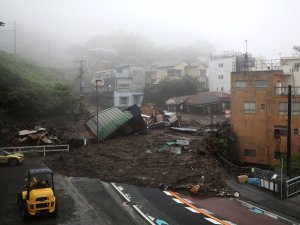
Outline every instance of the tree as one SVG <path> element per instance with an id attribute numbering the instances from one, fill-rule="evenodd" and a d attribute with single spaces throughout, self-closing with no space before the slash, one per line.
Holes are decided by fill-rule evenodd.
<path id="1" fill-rule="evenodd" d="M 154 103 L 161 106 L 165 105 L 165 101 L 170 98 L 172 97 L 188 95 L 193 95 L 197 93 L 197 79 L 189 76 L 184 76 L 183 78 L 174 80 L 166 80 L 168 79 L 163 80 L 157 85 L 155 89 L 151 88 L 146 88 L 144 91 L 144 101 Z"/>
<path id="2" fill-rule="evenodd" d="M 4 26 L 6 24 L 4 22 L 0 21 L 0 26 Z"/>

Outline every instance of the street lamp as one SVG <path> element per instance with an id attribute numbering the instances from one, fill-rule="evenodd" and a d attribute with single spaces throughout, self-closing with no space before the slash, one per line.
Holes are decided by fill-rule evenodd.
<path id="1" fill-rule="evenodd" d="M 99 111 L 98 96 L 98 82 L 103 81 L 99 79 L 97 80 L 96 81 L 96 100 L 97 112 L 96 117 L 97 115 L 97 140 L 99 143 L 99 120 L 98 115 Z"/>

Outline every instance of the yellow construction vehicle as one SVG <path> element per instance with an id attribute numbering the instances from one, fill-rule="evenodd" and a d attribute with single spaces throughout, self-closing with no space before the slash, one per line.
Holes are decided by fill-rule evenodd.
<path id="1" fill-rule="evenodd" d="M 40 168 L 36 169 L 30 169 L 27 173 L 27 178 L 24 180 L 26 181 L 25 190 L 17 194 L 17 203 L 22 213 L 22 217 L 24 221 L 30 220 L 30 217 L 43 214 L 48 214 L 54 217 L 58 214 L 58 207 L 57 200 L 55 196 L 55 192 L 53 178 L 53 173 L 51 169 L 47 168 Z"/>

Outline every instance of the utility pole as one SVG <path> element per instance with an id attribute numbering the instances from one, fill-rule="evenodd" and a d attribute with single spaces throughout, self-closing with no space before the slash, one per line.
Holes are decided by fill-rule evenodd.
<path id="1" fill-rule="evenodd" d="M 74 62 L 78 62 L 80 63 L 79 72 L 79 82 L 80 82 L 79 86 L 80 106 L 80 110 L 82 113 L 83 109 L 83 103 L 84 105 L 83 101 L 85 101 L 84 97 L 85 97 L 83 94 L 83 74 L 84 72 L 83 67 L 83 63 L 86 61 L 84 60 L 78 60 Z"/>
<path id="2" fill-rule="evenodd" d="M 98 82 L 103 81 L 101 80 L 96 80 L 96 101 L 97 113 L 96 117 L 97 115 L 97 123 L 96 121 L 97 125 L 97 139 L 98 143 L 100 139 L 99 136 L 99 114 L 98 116 L 99 112 L 99 108 L 98 93 Z"/>
<path id="3" fill-rule="evenodd" d="M 246 49 L 245 58 L 245 67 L 247 68 L 245 68 L 248 73 L 249 68 L 248 67 L 248 57 L 247 46 L 248 40 L 245 40 Z"/>
<path id="4" fill-rule="evenodd" d="M 291 85 L 288 85 L 288 124 L 287 141 L 287 176 L 291 177 L 291 112 L 292 108 L 291 97 Z"/>
<path id="5" fill-rule="evenodd" d="M 80 95 L 82 94 L 83 90 L 83 74 L 84 72 L 83 67 L 83 63 L 86 61 L 84 60 L 77 60 L 73 62 L 78 62 L 80 63 L 79 72 L 79 78 L 80 82 L 79 89 L 80 87 L 79 91 L 80 89 Z"/>

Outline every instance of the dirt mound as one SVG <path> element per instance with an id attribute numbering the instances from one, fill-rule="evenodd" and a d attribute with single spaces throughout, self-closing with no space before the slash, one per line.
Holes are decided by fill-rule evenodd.
<path id="1" fill-rule="evenodd" d="M 68 153 L 57 154 L 47 158 L 47 165 L 59 173 L 70 176 L 83 176 L 97 178 L 109 182 L 116 182 L 157 187 L 161 184 L 175 188 L 190 188 L 196 184 L 200 184 L 202 191 L 208 191 L 212 189 L 219 189 L 227 187 L 224 181 L 226 173 L 218 160 L 206 150 L 205 146 L 204 137 L 191 134 L 184 134 L 171 131 L 167 128 L 151 130 L 147 133 L 124 137 L 118 137 L 98 144 L 94 144 L 76 149 Z M 180 155 L 168 150 L 165 143 L 175 140 L 189 140 L 189 145 L 183 148 Z"/>

